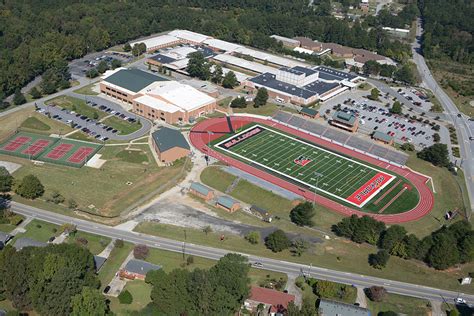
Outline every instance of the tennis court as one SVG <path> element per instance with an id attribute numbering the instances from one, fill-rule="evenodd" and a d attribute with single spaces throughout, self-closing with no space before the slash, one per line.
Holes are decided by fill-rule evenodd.
<path id="1" fill-rule="evenodd" d="M 39 160 L 58 164 L 76 167 L 80 167 L 86 163 L 102 146 L 98 144 L 91 143 L 68 139 L 60 139 L 50 150 L 46 152 L 38 158 Z"/>
<path id="2" fill-rule="evenodd" d="M 58 139 L 42 135 L 32 133 L 24 132 L 20 132 L 14 134 L 7 139 L 4 143 L 0 144 L 0 153 L 25 158 L 31 159 L 35 159 L 39 157 L 42 153 L 48 149 L 48 147 L 58 141 Z"/>
<path id="3" fill-rule="evenodd" d="M 394 180 L 397 177 L 360 162 L 325 149 L 308 142 L 261 125 L 253 125 L 236 134 L 229 136 L 215 144 L 215 148 L 239 159 L 278 175 L 290 181 L 320 192 L 361 208 Z"/>

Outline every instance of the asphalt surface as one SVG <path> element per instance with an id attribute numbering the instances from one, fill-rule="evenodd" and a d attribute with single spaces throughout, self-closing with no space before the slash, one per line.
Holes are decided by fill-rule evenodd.
<path id="1" fill-rule="evenodd" d="M 470 141 L 470 137 L 473 137 L 474 133 L 474 125 L 468 121 L 468 118 L 460 112 L 454 103 L 438 84 L 432 75 L 421 52 L 421 38 L 423 31 L 420 20 L 418 18 L 417 25 L 417 34 L 415 42 L 412 44 L 413 58 L 416 64 L 422 80 L 422 84 L 431 90 L 440 102 L 446 114 L 446 120 L 450 121 L 456 128 L 457 132 L 462 160 L 461 161 L 461 167 L 463 168 L 470 202 L 471 211 L 474 212 L 474 154 L 474 142 Z"/>
<path id="2" fill-rule="evenodd" d="M 255 256 L 241 253 L 252 263 L 259 262 L 263 264 L 263 269 L 288 274 L 302 274 L 324 280 L 328 280 L 345 284 L 362 287 L 369 287 L 375 285 L 384 286 L 389 292 L 409 296 L 438 301 L 445 301 L 453 303 L 455 298 L 460 297 L 464 299 L 468 302 L 474 302 L 474 295 L 466 294 L 413 284 L 395 281 L 352 273 L 294 263 Z M 59 225 L 66 223 L 70 223 L 76 225 L 78 230 L 118 239 L 137 244 L 144 244 L 150 247 L 181 253 L 184 251 L 186 255 L 192 255 L 217 260 L 229 252 L 222 249 L 207 247 L 139 233 L 126 231 L 104 225 L 51 212 L 14 202 L 12 202 L 11 207 L 12 211 L 28 217 L 33 217 L 37 219 Z"/>

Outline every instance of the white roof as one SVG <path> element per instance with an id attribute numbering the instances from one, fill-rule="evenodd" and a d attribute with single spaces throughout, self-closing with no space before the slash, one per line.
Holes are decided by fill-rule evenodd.
<path id="1" fill-rule="evenodd" d="M 162 55 L 170 57 L 177 60 L 186 58 L 188 55 L 189 54 L 197 51 L 197 50 L 191 47 L 187 46 L 182 46 L 184 47 L 177 47 L 162 53 Z"/>
<path id="2" fill-rule="evenodd" d="M 293 50 L 300 53 L 303 53 L 312 55 L 314 53 L 313 50 L 307 49 L 300 47 L 295 47 Z"/>
<path id="3" fill-rule="evenodd" d="M 224 63 L 232 64 L 233 65 L 246 69 L 259 73 L 265 73 L 270 72 L 268 73 L 276 74 L 278 71 L 278 69 L 255 62 L 250 61 L 230 55 L 226 54 L 221 54 L 213 57 L 214 59 Z"/>
<path id="4" fill-rule="evenodd" d="M 129 43 L 132 47 L 136 44 L 143 43 L 146 45 L 147 49 L 154 47 L 165 45 L 168 45 L 174 42 L 178 41 L 180 40 L 176 37 L 168 35 L 163 35 L 159 36 L 146 39 L 133 42 Z"/>
<path id="5" fill-rule="evenodd" d="M 189 60 L 189 58 L 187 58 L 183 59 L 177 60 L 171 63 L 167 64 L 168 67 L 178 70 L 183 69 L 187 67 Z"/>
<path id="6" fill-rule="evenodd" d="M 175 30 L 168 33 L 169 35 L 174 36 L 181 39 L 190 41 L 200 43 L 204 42 L 207 39 L 211 38 L 211 37 L 201 34 L 186 30 Z"/>
<path id="7" fill-rule="evenodd" d="M 301 66 L 305 67 L 308 66 L 307 64 L 291 59 L 270 54 L 252 49 L 244 47 L 242 47 L 238 49 L 237 48 L 236 52 L 246 55 L 248 55 L 260 60 L 265 60 L 272 63 L 279 65 L 284 66 L 291 68 L 295 66 Z"/>
<path id="8" fill-rule="evenodd" d="M 206 44 L 211 47 L 216 48 L 220 50 L 229 51 L 234 51 L 242 46 L 232 43 L 217 39 L 212 38 L 204 41 L 203 43 Z"/>
<path id="9" fill-rule="evenodd" d="M 300 44 L 300 41 L 290 38 L 282 36 L 276 35 L 272 35 L 269 37 L 273 38 L 278 41 L 282 41 L 295 44 L 298 45 Z"/>
<path id="10" fill-rule="evenodd" d="M 154 109 L 155 109 L 166 112 L 173 113 L 177 112 L 182 110 L 180 108 L 170 103 L 164 101 L 157 98 L 152 97 L 148 95 L 144 95 L 135 99 L 136 102 L 143 104 Z"/>
<path id="11" fill-rule="evenodd" d="M 223 73 L 224 75 L 228 73 L 230 71 L 234 72 L 235 75 L 238 81 L 242 83 L 243 82 L 248 79 L 252 77 L 248 75 L 240 72 L 223 67 Z"/>
<path id="12" fill-rule="evenodd" d="M 160 81 L 154 83 L 141 91 L 151 96 L 157 96 L 178 107 L 186 111 L 191 111 L 211 103 L 215 102 L 215 99 L 204 93 L 188 85 L 183 84 L 176 81 Z"/>

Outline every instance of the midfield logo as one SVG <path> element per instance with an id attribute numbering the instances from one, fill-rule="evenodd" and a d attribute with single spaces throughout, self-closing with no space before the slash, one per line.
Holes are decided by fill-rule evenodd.
<path id="1" fill-rule="evenodd" d="M 312 161 L 312 160 L 307 158 L 303 156 L 300 156 L 294 160 L 294 163 L 304 167 L 306 165 Z"/>

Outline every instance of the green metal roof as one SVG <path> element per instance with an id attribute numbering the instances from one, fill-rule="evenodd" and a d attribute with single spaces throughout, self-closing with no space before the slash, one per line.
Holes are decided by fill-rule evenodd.
<path id="1" fill-rule="evenodd" d="M 237 202 L 227 196 L 222 196 L 217 199 L 217 203 L 229 209 Z"/>
<path id="2" fill-rule="evenodd" d="M 152 83 L 158 81 L 166 81 L 167 79 L 157 76 L 141 70 L 132 68 L 133 69 L 122 69 L 104 79 L 107 82 L 121 87 L 134 92 L 138 92 Z"/>
<path id="3" fill-rule="evenodd" d="M 300 113 L 302 113 L 312 116 L 316 116 L 318 113 L 318 111 L 314 109 L 305 107 L 302 107 L 300 111 Z"/>
<path id="4" fill-rule="evenodd" d="M 163 127 L 158 130 L 152 133 L 152 136 L 160 152 L 163 152 L 176 147 L 184 148 L 189 150 L 190 148 L 189 144 L 179 130 Z"/>
<path id="5" fill-rule="evenodd" d="M 343 303 L 329 300 L 322 299 L 320 300 L 319 309 L 320 315 L 325 316 L 334 316 L 338 315 L 351 316 L 370 316 L 371 314 L 369 310 L 358 306 Z"/>
<path id="6" fill-rule="evenodd" d="M 340 122 L 351 125 L 354 125 L 356 118 L 355 116 L 349 113 L 338 111 L 339 112 L 335 112 L 333 116 L 333 119 Z"/>
<path id="7" fill-rule="evenodd" d="M 190 187 L 190 189 L 194 190 L 200 193 L 201 194 L 206 195 L 213 190 L 197 182 L 193 182 Z"/>
<path id="8" fill-rule="evenodd" d="M 373 138 L 378 140 L 382 140 L 386 142 L 391 142 L 393 138 L 389 135 L 381 132 L 379 131 L 377 131 L 373 133 Z"/>

